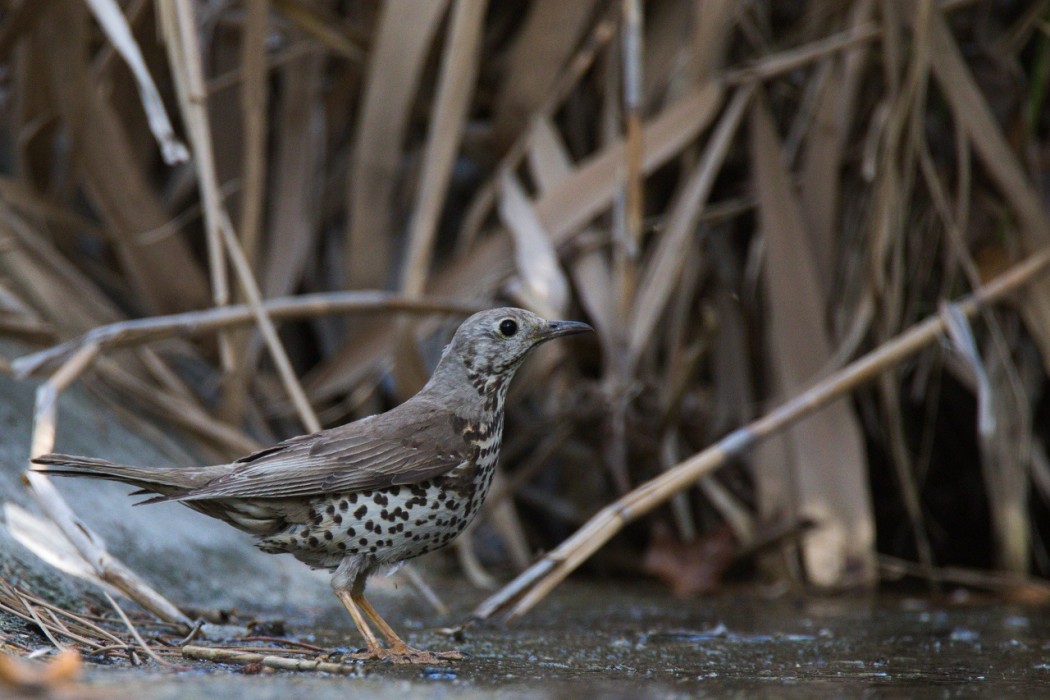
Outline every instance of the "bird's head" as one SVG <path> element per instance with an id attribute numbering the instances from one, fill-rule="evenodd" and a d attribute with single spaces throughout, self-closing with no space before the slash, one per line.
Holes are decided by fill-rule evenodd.
<path id="1" fill-rule="evenodd" d="M 444 352 L 435 374 L 436 379 L 443 373 L 458 373 L 458 365 L 465 369 L 471 384 L 498 380 L 502 383 L 510 378 L 531 349 L 551 339 L 594 330 L 588 324 L 572 321 L 548 321 L 534 313 L 520 308 L 504 307 L 476 313 L 462 323 Z M 483 386 L 475 386 L 480 392 Z"/>

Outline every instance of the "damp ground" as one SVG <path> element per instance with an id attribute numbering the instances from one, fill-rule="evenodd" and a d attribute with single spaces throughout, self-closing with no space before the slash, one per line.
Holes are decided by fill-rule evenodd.
<path id="1" fill-rule="evenodd" d="M 1013 606 L 973 597 L 947 605 L 907 597 L 768 598 L 753 589 L 686 601 L 672 599 L 656 587 L 576 582 L 561 587 L 537 609 L 510 627 L 489 623 L 472 626 L 457 640 L 434 631 L 441 622 L 425 606 L 400 596 L 392 600 L 378 595 L 375 602 L 412 644 L 434 650 L 458 648 L 467 658 L 446 665 L 421 667 L 363 663 L 349 676 L 296 672 L 246 673 L 243 667 L 192 661 L 181 672 L 93 666 L 85 679 L 104 697 L 195 698 L 199 697 L 336 698 L 606 697 L 1025 697 L 1050 696 L 1050 616 L 1041 608 Z M 303 611 L 284 617 L 289 638 L 352 652 L 360 642 L 339 608 L 332 607 Z M 444 592 L 464 606 L 481 598 L 475 591 Z"/>

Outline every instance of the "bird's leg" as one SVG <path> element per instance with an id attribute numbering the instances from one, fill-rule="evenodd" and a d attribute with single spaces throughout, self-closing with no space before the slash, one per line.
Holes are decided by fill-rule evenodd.
<path id="1" fill-rule="evenodd" d="M 386 657 L 397 663 L 415 663 L 430 664 L 443 663 L 447 660 L 454 660 L 463 659 L 462 654 L 457 651 L 437 652 L 430 652 L 413 648 L 403 641 L 395 631 L 379 614 L 361 592 L 352 594 L 353 601 L 376 626 L 389 643 L 389 648 L 384 650 Z"/>
<path id="2" fill-rule="evenodd" d="M 396 663 L 440 664 L 447 659 L 463 658 L 456 652 L 434 654 L 423 650 L 415 649 L 407 645 L 364 597 L 364 591 L 369 571 L 368 567 L 363 567 L 361 561 L 353 558 L 346 558 L 339 565 L 333 575 L 332 582 L 333 591 L 343 604 L 364 637 L 367 645 L 367 651 L 351 655 L 352 658 L 360 660 L 384 660 Z M 389 643 L 389 648 L 383 648 L 368 622 L 369 617 Z"/>
<path id="3" fill-rule="evenodd" d="M 343 589 L 336 589 L 335 593 L 349 613 L 358 629 L 364 637 L 368 650 L 366 658 L 382 659 L 386 657 L 386 650 L 382 647 L 375 634 L 369 626 L 366 619 L 350 591 Z"/>

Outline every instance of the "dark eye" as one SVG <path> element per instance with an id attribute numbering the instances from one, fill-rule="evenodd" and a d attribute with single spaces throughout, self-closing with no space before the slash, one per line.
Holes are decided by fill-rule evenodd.
<path id="1" fill-rule="evenodd" d="M 518 330 L 518 325 L 513 319 L 505 319 L 500 322 L 499 329 L 500 332 L 503 336 L 508 338 L 514 336 Z"/>

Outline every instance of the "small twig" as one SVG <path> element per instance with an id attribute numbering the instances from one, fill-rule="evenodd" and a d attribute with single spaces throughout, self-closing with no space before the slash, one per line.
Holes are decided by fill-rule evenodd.
<path id="1" fill-rule="evenodd" d="M 478 606 L 471 615 L 474 619 L 486 619 L 509 607 L 508 620 L 518 619 L 538 603 L 556 586 L 629 523 L 662 504 L 675 494 L 693 485 L 697 480 L 743 454 L 762 440 L 778 433 L 867 382 L 938 340 L 945 331 L 944 314 L 938 313 L 915 325 L 749 424 L 734 431 L 718 442 L 637 488 L 601 510 L 563 543 Z M 1050 246 L 1029 256 L 956 303 L 960 311 L 968 317 L 1036 279 L 1050 264 Z"/>
<path id="2" fill-rule="evenodd" d="M 248 636 L 241 638 L 241 641 L 250 642 L 258 642 L 273 643 L 296 647 L 300 648 L 304 650 L 319 653 L 327 653 L 329 649 L 315 645 L 299 641 L 279 637 L 267 636 Z"/>
<path id="3" fill-rule="evenodd" d="M 93 624 L 81 616 L 47 602 L 11 585 L 5 581 L 0 580 L 3 585 L 4 592 L 0 599 L 0 610 L 16 616 L 28 622 L 37 622 L 32 616 L 13 607 L 5 601 L 18 601 L 24 607 L 31 604 L 46 611 L 62 635 L 91 647 L 100 647 L 100 644 L 72 631 L 58 616 L 65 616 L 71 621 L 102 637 L 118 644 L 125 645 L 123 641 L 107 631 Z M 92 653 L 97 653 L 99 649 L 95 649 Z"/>
<path id="4" fill-rule="evenodd" d="M 59 651 L 63 651 L 66 647 L 60 643 L 53 635 L 51 630 L 43 621 L 36 612 L 31 604 L 20 595 L 16 593 L 17 597 L 32 620 L 40 629 L 43 633 Z"/>
<path id="5" fill-rule="evenodd" d="M 177 646 L 184 646 L 195 639 L 201 634 L 205 621 L 202 619 L 198 619 L 194 622 L 192 627 L 183 639 L 178 642 Z"/>
<path id="6" fill-rule="evenodd" d="M 929 569 L 919 564 L 887 555 L 880 555 L 878 559 L 879 566 L 884 576 L 893 576 L 897 577 L 905 575 L 924 579 L 930 576 L 934 577 L 938 582 L 983 589 L 991 591 L 999 591 L 1004 589 L 1022 587 L 1037 591 L 1045 597 L 1050 597 L 1050 584 L 1034 577 L 1007 572 L 994 572 L 955 567 L 936 567 Z"/>
<path id="7" fill-rule="evenodd" d="M 399 572 L 420 595 L 439 615 L 446 616 L 449 614 L 449 609 L 440 597 L 411 564 L 406 564 Z"/>
<path id="8" fill-rule="evenodd" d="M 194 646 L 186 646 L 181 649 L 185 658 L 243 665 L 258 664 L 262 666 L 281 670 L 326 672 L 347 675 L 361 673 L 361 666 L 357 664 L 336 663 L 317 660 L 295 659 L 285 657 L 217 648 Z"/>
<path id="9" fill-rule="evenodd" d="M 114 642 L 122 641 L 102 628 L 93 624 L 86 616 L 67 610 L 6 583 L 7 595 L 15 596 L 28 601 L 35 605 L 48 611 L 51 616 L 56 614 L 64 616 L 98 634 L 109 637 Z"/>
<path id="10" fill-rule="evenodd" d="M 78 642 L 93 649 L 102 645 L 94 641 L 72 631 L 68 627 L 54 611 L 44 608 L 53 625 L 53 628 L 59 632 L 63 636 Z"/>
<path id="11" fill-rule="evenodd" d="M 139 645 L 148 656 L 158 663 L 165 666 L 173 666 L 170 662 L 160 658 L 148 645 L 122 609 L 107 591 L 103 590 L 103 594 L 116 612 Z"/>
<path id="12" fill-rule="evenodd" d="M 108 654 L 115 651 L 122 651 L 126 653 L 128 649 L 131 645 L 125 641 L 118 644 L 112 644 L 92 649 L 87 653 L 91 655 L 101 655 Z"/>
<path id="13" fill-rule="evenodd" d="M 323 648 L 313 649 L 285 648 L 268 650 L 264 647 L 249 645 L 225 645 L 220 648 L 227 651 L 250 653 L 259 653 L 273 651 L 279 651 L 291 654 L 310 655 L 314 654 L 327 655 L 333 652 Z M 285 640 L 275 639 L 274 641 L 280 644 Z M 207 647 L 211 649 L 217 647 Z"/>

